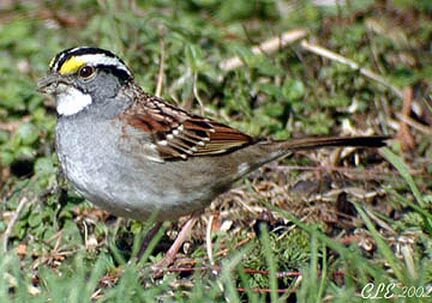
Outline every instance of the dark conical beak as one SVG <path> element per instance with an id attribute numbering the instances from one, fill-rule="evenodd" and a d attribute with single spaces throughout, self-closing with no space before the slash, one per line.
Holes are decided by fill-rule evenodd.
<path id="1" fill-rule="evenodd" d="M 57 86 L 61 79 L 60 75 L 56 73 L 50 73 L 38 81 L 37 86 L 37 91 L 41 93 L 48 94 L 52 94 L 54 93 Z"/>

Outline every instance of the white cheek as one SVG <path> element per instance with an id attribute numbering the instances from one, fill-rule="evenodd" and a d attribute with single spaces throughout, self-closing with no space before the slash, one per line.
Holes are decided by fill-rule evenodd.
<path id="1" fill-rule="evenodd" d="M 92 103 L 92 99 L 90 95 L 84 93 L 79 90 L 72 87 L 68 87 L 67 89 L 57 95 L 56 100 L 57 104 L 56 109 L 59 115 L 69 116 L 75 114 L 79 112 Z"/>

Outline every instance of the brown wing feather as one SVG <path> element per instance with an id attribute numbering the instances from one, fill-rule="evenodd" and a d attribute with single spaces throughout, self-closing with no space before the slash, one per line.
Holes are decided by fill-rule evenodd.
<path id="1" fill-rule="evenodd" d="M 174 160 L 185 159 L 196 156 L 204 156 L 225 153 L 250 144 L 254 141 L 251 137 L 241 132 L 226 125 L 195 115 L 190 114 L 183 110 L 173 106 L 159 98 L 142 94 L 137 102 L 122 114 L 124 119 L 128 125 L 143 132 L 143 134 L 149 134 L 153 144 L 158 152 L 161 160 Z"/>

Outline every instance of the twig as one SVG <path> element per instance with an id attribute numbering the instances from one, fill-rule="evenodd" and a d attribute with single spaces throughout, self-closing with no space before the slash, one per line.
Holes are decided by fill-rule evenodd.
<path id="1" fill-rule="evenodd" d="M 312 44 L 305 40 L 301 40 L 301 46 L 306 50 L 334 61 L 347 65 L 353 69 L 359 71 L 360 74 L 372 80 L 376 81 L 384 86 L 388 88 L 397 96 L 402 99 L 403 95 L 402 91 L 393 85 L 388 82 L 385 78 L 375 73 L 368 69 L 362 67 L 354 61 L 329 50 L 318 45 Z"/>
<path id="2" fill-rule="evenodd" d="M 404 120 L 400 120 L 403 122 L 399 126 L 399 130 L 397 134 L 403 151 L 407 151 L 415 149 L 415 143 L 414 139 L 411 134 L 409 128 L 407 124 Z M 411 111 L 413 99 L 413 90 L 411 87 L 407 87 L 404 91 L 403 105 L 401 113 L 401 116 L 405 118 L 409 118 Z"/>
<path id="3" fill-rule="evenodd" d="M 305 37 L 309 32 L 305 29 L 297 29 L 295 30 L 289 31 L 282 34 L 280 36 L 271 38 L 256 46 L 252 48 L 252 53 L 256 55 L 264 53 L 272 53 L 285 46 Z M 219 68 L 224 71 L 228 72 L 238 68 L 244 65 L 243 60 L 238 56 L 236 56 L 223 61 L 219 64 Z"/>
<path id="4" fill-rule="evenodd" d="M 198 73 L 196 72 L 194 72 L 193 79 L 193 93 L 198 102 L 200 106 L 200 113 L 203 117 L 204 115 L 204 113 L 205 109 L 204 104 L 199 95 L 197 85 L 198 77 Z"/>
<path id="5" fill-rule="evenodd" d="M 242 246 L 246 244 L 250 241 L 255 237 L 255 234 L 249 234 L 246 238 L 237 243 L 234 248 L 237 249 Z M 224 249 L 216 253 L 216 257 L 217 255 L 218 257 L 226 255 L 229 251 L 229 249 L 227 248 Z"/>
<path id="6" fill-rule="evenodd" d="M 422 124 L 416 121 L 411 118 L 404 115 L 400 113 L 395 113 L 396 117 L 401 121 L 405 123 L 415 129 L 427 135 L 432 135 L 432 128 Z"/>
<path id="7" fill-rule="evenodd" d="M 7 251 L 9 238 L 12 232 L 13 227 L 18 219 L 21 212 L 27 203 L 28 201 L 27 197 L 24 196 L 20 201 L 18 206 L 13 215 L 11 219 L 8 223 L 6 230 L 4 233 L 3 244 L 3 249 L 6 254 Z"/>
<path id="8" fill-rule="evenodd" d="M 207 225 L 206 232 L 206 245 L 207 255 L 211 266 L 213 267 L 215 264 L 213 257 L 212 245 L 212 241 L 211 236 L 212 228 L 214 217 L 214 215 L 210 215 Z"/>
<path id="9" fill-rule="evenodd" d="M 163 38 L 161 38 L 160 41 L 160 58 L 158 74 L 157 79 L 157 84 L 155 94 L 158 98 L 159 97 L 161 96 L 163 83 L 164 78 L 165 58 L 165 44 Z"/>
<path id="10" fill-rule="evenodd" d="M 370 218 L 374 221 L 382 228 L 386 230 L 390 233 L 394 235 L 396 234 L 395 230 L 388 224 L 373 213 L 370 209 L 366 207 L 365 209 Z"/>

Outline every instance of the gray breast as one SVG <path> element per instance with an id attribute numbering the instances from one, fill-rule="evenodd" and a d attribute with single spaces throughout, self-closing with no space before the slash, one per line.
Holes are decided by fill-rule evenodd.
<path id="1" fill-rule="evenodd" d="M 61 117 L 58 122 L 56 131 L 57 143 L 57 150 L 62 167 L 66 176 L 82 195 L 95 204 L 117 215 L 143 220 L 153 216 L 159 220 L 176 218 L 207 206 L 215 196 L 226 189 L 226 186 L 220 186 L 208 177 L 210 163 L 203 158 L 184 161 L 160 163 L 148 160 L 138 149 L 129 150 L 127 141 L 124 137 L 123 127 L 117 119 L 111 120 L 98 120 L 82 117 L 75 119 Z M 142 142 L 142 147 L 147 143 Z"/>

